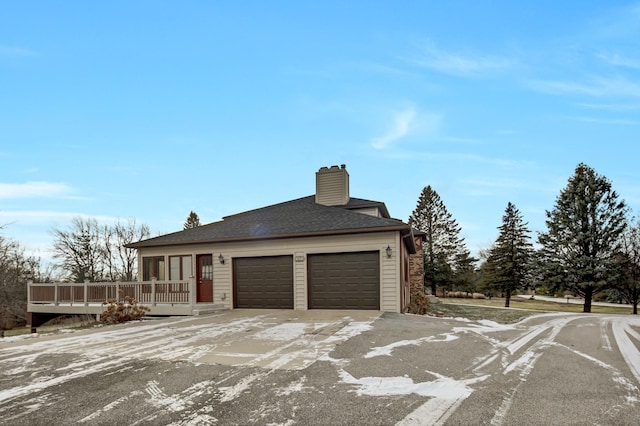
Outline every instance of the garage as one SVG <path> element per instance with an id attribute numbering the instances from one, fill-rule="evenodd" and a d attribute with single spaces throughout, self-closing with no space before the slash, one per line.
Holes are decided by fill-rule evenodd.
<path id="1" fill-rule="evenodd" d="M 234 307 L 241 308 L 287 309 L 294 309 L 293 286 L 293 256 L 269 256 L 265 257 L 237 258 L 233 259 L 233 273 Z"/>
<path id="2" fill-rule="evenodd" d="M 341 309 L 380 310 L 380 269 L 379 252 L 369 252 L 314 254 L 308 256 L 308 291 L 309 295 L 308 304 L 309 309 Z"/>

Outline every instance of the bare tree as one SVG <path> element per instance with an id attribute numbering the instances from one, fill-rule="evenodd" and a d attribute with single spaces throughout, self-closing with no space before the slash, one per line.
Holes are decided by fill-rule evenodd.
<path id="1" fill-rule="evenodd" d="M 125 281 L 132 281 L 136 279 L 137 271 L 137 253 L 135 249 L 124 247 L 128 244 L 140 241 L 150 236 L 150 231 L 148 226 L 143 224 L 138 225 L 135 219 L 130 219 L 125 222 L 118 221 L 112 227 L 106 226 L 103 229 L 104 246 L 105 250 L 107 267 L 107 276 L 109 280 L 114 281 L 120 280 Z"/>
<path id="2" fill-rule="evenodd" d="M 40 274 L 40 259 L 26 255 L 23 247 L 17 242 L 0 236 L 0 329 L 9 329 L 26 322 L 26 311 L 27 293 L 26 286 L 27 280 Z"/>
<path id="3" fill-rule="evenodd" d="M 86 278 L 90 281 L 100 281 L 104 279 L 105 261 L 105 252 L 102 237 L 103 232 L 96 219 L 77 217 L 72 219 L 71 225 L 67 230 L 53 229 L 54 240 L 53 247 L 55 253 L 54 257 L 62 260 L 62 267 L 68 275 L 69 279 L 75 282 L 83 282 Z"/>
<path id="4" fill-rule="evenodd" d="M 100 225 L 95 218 L 86 219 L 78 217 L 73 219 L 70 227 L 66 230 L 54 229 L 54 256 L 62 261 L 62 268 L 70 280 L 77 282 L 81 282 L 87 279 L 91 281 L 131 281 L 136 278 L 137 270 L 137 258 L 135 249 L 125 247 L 125 245 L 139 241 L 150 236 L 150 231 L 148 225 L 138 225 L 135 219 L 130 219 L 125 222 L 118 221 L 113 225 Z"/>

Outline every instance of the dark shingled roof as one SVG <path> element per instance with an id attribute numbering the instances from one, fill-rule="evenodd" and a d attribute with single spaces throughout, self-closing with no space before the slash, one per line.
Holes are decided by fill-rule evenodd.
<path id="1" fill-rule="evenodd" d="M 225 217 L 220 221 L 130 244 L 126 247 L 139 248 L 156 246 L 238 241 L 281 238 L 391 231 L 400 231 L 404 234 L 412 234 L 411 227 L 400 220 L 389 218 L 385 204 L 378 202 L 352 198 L 346 206 L 327 206 L 315 203 L 315 195 L 298 199 Z M 376 206 L 385 217 L 376 217 L 351 210 L 354 209 Z"/>

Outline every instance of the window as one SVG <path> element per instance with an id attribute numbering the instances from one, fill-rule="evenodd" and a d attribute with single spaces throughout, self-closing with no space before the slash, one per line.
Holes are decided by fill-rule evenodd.
<path id="1" fill-rule="evenodd" d="M 180 281 L 187 280 L 192 274 L 192 259 L 190 255 L 183 255 L 179 256 L 169 256 L 169 281 Z"/>
<path id="2" fill-rule="evenodd" d="M 153 257 L 143 257 L 143 281 L 150 281 L 154 277 L 160 280 L 165 280 L 165 260 L 164 256 L 157 256 Z"/>
<path id="3" fill-rule="evenodd" d="M 200 274 L 199 279 L 205 281 L 213 281 L 213 268 L 212 255 L 201 255 L 197 257 L 199 262 Z"/>

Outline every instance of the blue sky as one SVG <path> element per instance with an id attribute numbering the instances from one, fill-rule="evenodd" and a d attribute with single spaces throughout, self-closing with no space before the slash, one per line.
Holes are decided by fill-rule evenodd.
<path id="1" fill-rule="evenodd" d="M 68 227 L 73 216 L 95 217 L 102 222 L 131 218 L 149 225 L 154 235 L 179 230 L 192 209 L 207 223 L 227 215 L 315 193 L 315 172 L 321 167 L 345 163 L 351 177 L 351 196 L 384 201 L 394 217 L 407 220 L 424 185 L 432 185 L 461 226 L 469 249 L 475 253 L 495 240 L 507 202 L 516 204 L 533 231 L 544 231 L 544 217 L 580 161 L 606 176 L 636 214 L 640 211 L 640 147 L 640 1 L 320 1 L 167 2 L 157 1 L 4 2 L 0 19 L 0 224 L 7 224 L 2 235 L 17 239 L 31 252 L 50 258 L 51 229 Z"/>

